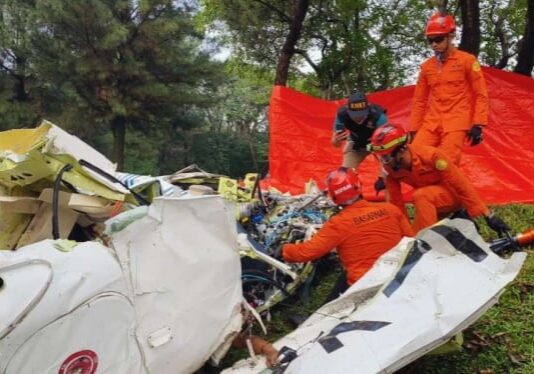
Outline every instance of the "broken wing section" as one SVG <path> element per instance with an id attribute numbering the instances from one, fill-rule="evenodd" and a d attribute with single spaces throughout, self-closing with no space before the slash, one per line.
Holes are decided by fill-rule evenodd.
<path id="1" fill-rule="evenodd" d="M 100 371 L 119 373 L 143 373 L 142 356 L 134 335 L 136 325 L 135 312 L 127 295 L 127 290 L 121 269 L 109 249 L 96 242 L 77 243 L 65 241 L 44 240 L 21 248 L 17 251 L 0 251 L 0 278 L 2 282 L 0 289 L 0 372 L 8 374 L 47 373 L 57 373 L 70 356 L 76 357 L 83 352 L 90 352 Z"/>
<path id="2" fill-rule="evenodd" d="M 297 356 L 287 367 L 284 373 L 316 373 L 335 372 L 392 373 L 442 344 L 477 320 L 487 309 L 497 301 L 499 296 L 518 273 L 525 259 L 525 253 L 514 253 L 510 259 L 504 259 L 494 254 L 480 236 L 470 220 L 445 220 L 421 233 L 414 241 L 400 243 L 397 247 L 383 255 L 374 267 L 339 298 L 321 308 L 296 330 L 274 344 L 279 349 L 285 346 L 296 350 Z M 262 360 L 238 362 L 233 368 L 224 372 L 241 373 L 257 373 L 266 368 Z M 402 256 L 397 267 L 391 266 L 384 259 L 399 259 L 399 249 Z"/>
<path id="3" fill-rule="evenodd" d="M 242 295 L 239 254 L 237 250 L 235 221 L 231 221 L 226 206 L 220 196 L 183 199 L 159 198 L 154 201 L 145 216 L 133 222 L 120 231 L 113 233 L 111 241 L 129 281 L 138 323 L 136 335 L 144 353 L 147 368 L 152 372 L 189 373 L 199 368 L 211 355 L 220 346 L 241 329 L 241 307 Z"/>

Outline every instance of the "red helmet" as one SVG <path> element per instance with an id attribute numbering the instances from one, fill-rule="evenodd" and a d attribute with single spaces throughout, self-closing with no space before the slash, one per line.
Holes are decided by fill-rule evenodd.
<path id="1" fill-rule="evenodd" d="M 456 25 L 453 17 L 449 15 L 444 14 L 437 12 L 432 15 L 427 23 L 425 30 L 425 35 L 428 36 L 443 35 L 451 33 L 455 31 Z"/>
<path id="2" fill-rule="evenodd" d="M 359 199 L 362 193 L 360 180 L 358 175 L 353 168 L 341 167 L 329 173 L 327 180 L 327 184 L 329 195 L 336 205 L 347 205 Z"/>
<path id="3" fill-rule="evenodd" d="M 387 124 L 376 129 L 373 134 L 369 145 L 368 146 L 368 150 L 379 155 L 387 155 L 392 153 L 401 146 L 405 145 L 408 139 L 408 135 L 405 129 L 398 125 Z"/>

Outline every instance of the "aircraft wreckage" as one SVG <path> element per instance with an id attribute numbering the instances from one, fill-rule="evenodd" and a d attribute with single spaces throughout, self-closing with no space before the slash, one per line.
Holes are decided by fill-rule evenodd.
<path id="1" fill-rule="evenodd" d="M 259 320 L 273 306 L 292 294 L 312 276 L 315 264 L 285 264 L 280 258 L 281 244 L 309 238 L 337 209 L 319 190 L 298 197 L 260 190 L 256 175 L 248 175 L 241 185 L 235 180 L 190 167 L 168 176 L 155 177 L 118 173 L 108 159 L 77 138 L 46 121 L 36 128 L 0 132 L 0 249 L 0 373 L 192 373 L 209 360 L 217 364 L 226 353 L 250 312 Z M 371 270 L 337 299 L 323 306 L 291 333 L 274 343 L 280 352 L 277 364 L 268 370 L 261 355 L 238 362 L 224 373 L 316 373 L 357 371 L 362 373 L 393 372 L 442 344 L 478 319 L 495 301 L 520 270 L 527 254 L 517 252 L 505 259 L 494 253 L 469 220 L 444 220 L 413 238 L 406 238 L 379 259 Z"/>

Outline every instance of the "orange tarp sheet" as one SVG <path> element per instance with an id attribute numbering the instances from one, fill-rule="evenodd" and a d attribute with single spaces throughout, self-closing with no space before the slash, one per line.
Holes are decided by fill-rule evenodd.
<path id="1" fill-rule="evenodd" d="M 483 68 L 490 97 L 489 123 L 484 132 L 484 141 L 474 148 L 465 143 L 461 167 L 487 203 L 500 204 L 516 202 L 534 203 L 534 79 L 512 73 L 490 68 Z M 295 195 L 304 191 L 304 183 L 312 179 L 323 187 L 327 172 L 338 167 L 342 160 L 342 148 L 333 148 L 330 142 L 336 109 L 342 104 L 343 100 L 327 101 L 304 94 L 283 86 L 275 86 L 271 99 L 269 113 L 270 128 L 268 184 L 284 192 L 288 191 Z M 369 100 L 386 108 L 389 122 L 407 126 L 414 86 L 400 88 L 369 94 Z M 364 193 L 367 198 L 374 198 L 373 184 L 380 170 L 373 156 L 369 156 L 359 169 L 364 187 Z"/>

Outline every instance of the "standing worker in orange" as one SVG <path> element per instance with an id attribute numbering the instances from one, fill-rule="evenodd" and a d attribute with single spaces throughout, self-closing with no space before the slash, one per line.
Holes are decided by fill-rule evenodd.
<path id="1" fill-rule="evenodd" d="M 428 146 L 417 146 L 408 143 L 408 134 L 401 126 L 387 125 L 376 130 L 371 139 L 370 150 L 375 153 L 386 171 L 386 187 L 389 193 L 391 203 L 397 206 L 407 215 L 401 191 L 401 181 L 414 188 L 413 199 L 415 214 L 413 229 L 415 233 L 433 224 L 438 221 L 439 216 L 457 211 L 464 207 L 471 218 L 483 216 L 491 229 L 499 233 L 511 230 L 500 218 L 493 215 L 479 196 L 470 182 L 462 173 L 458 167 L 446 156 L 442 150 Z"/>
<path id="2" fill-rule="evenodd" d="M 486 84 L 478 61 L 475 56 L 453 47 L 456 25 L 452 16 L 437 12 L 429 20 L 426 26 L 425 35 L 435 55 L 422 63 L 413 99 L 413 105 L 409 123 L 410 132 L 416 136 L 413 141 L 414 147 L 425 146 L 433 146 L 438 148 L 456 164 L 460 161 L 463 143 L 467 137 L 472 147 L 482 142 L 482 129 L 487 123 L 489 102 Z"/>
<path id="3" fill-rule="evenodd" d="M 413 232 L 407 219 L 398 208 L 391 204 L 370 202 L 363 200 L 359 178 L 355 171 L 351 168 L 341 167 L 329 174 L 327 181 L 329 194 L 334 203 L 342 207 L 341 211 L 330 219 L 310 240 L 303 243 L 293 244 L 286 244 L 282 247 L 283 259 L 288 262 L 307 262 L 321 257 L 336 248 L 341 262 L 347 273 L 344 283 L 338 290 L 340 294 L 369 270 L 380 256 L 395 246 L 403 236 L 413 236 Z"/>

